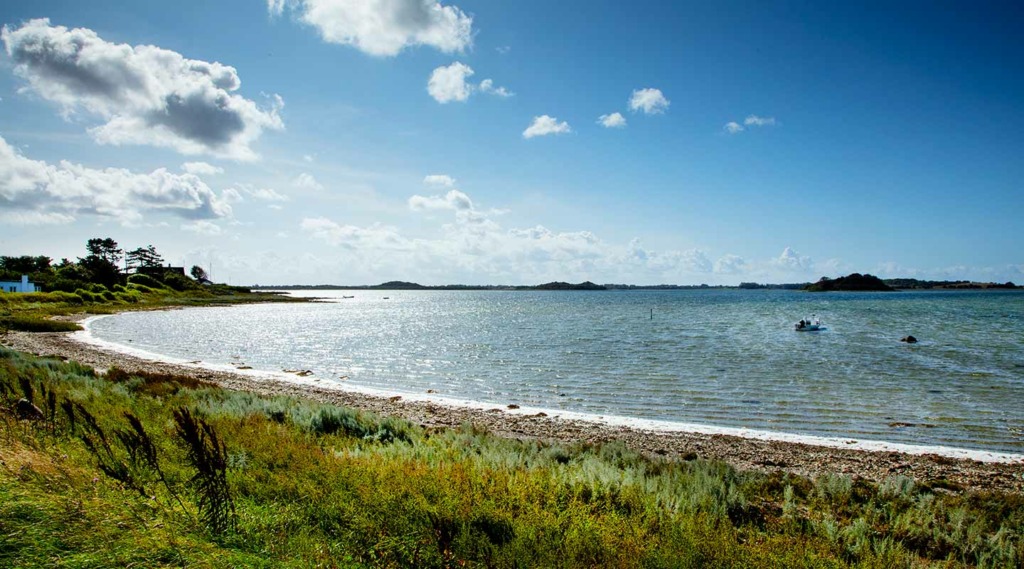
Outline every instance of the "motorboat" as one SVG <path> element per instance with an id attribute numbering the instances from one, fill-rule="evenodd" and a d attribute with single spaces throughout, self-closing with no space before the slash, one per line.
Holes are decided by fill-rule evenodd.
<path id="1" fill-rule="evenodd" d="M 794 324 L 795 331 L 817 331 L 826 330 L 819 319 L 815 317 L 803 319 Z"/>

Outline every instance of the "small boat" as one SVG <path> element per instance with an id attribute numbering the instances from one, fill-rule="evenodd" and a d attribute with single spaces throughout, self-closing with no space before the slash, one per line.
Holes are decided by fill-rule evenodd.
<path id="1" fill-rule="evenodd" d="M 793 326 L 796 331 L 820 331 L 825 329 L 819 318 L 811 317 L 813 318 L 802 319 Z"/>

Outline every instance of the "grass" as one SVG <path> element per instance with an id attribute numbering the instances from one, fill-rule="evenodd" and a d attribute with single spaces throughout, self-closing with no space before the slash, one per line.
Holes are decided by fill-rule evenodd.
<path id="1" fill-rule="evenodd" d="M 32 332 L 62 332 L 80 330 L 79 326 L 72 322 L 53 319 L 57 317 L 81 313 L 103 314 L 131 310 L 145 310 L 179 306 L 195 306 L 266 302 L 305 301 L 268 293 L 255 293 L 243 288 L 224 285 L 216 285 L 176 290 L 144 275 L 132 275 L 127 286 L 116 285 L 111 289 L 95 283 L 90 285 L 88 290 L 81 288 L 72 293 L 59 291 L 42 293 L 0 293 L 0 333 L 10 330 Z"/>
<path id="2" fill-rule="evenodd" d="M 926 487 L 897 476 L 878 485 L 835 475 L 811 479 L 791 475 L 740 472 L 718 462 L 644 458 L 617 443 L 564 445 L 502 439 L 474 426 L 437 430 L 306 400 L 228 391 L 189 378 L 163 374 L 136 374 L 113 369 L 104 376 L 76 363 L 36 358 L 0 347 L 0 567 L 18 567 L 764 567 L 1019 567 L 1024 557 L 1024 497 L 1015 494 L 959 493 Z M 25 398 L 39 409 L 34 419 L 18 419 L 17 400 Z"/>

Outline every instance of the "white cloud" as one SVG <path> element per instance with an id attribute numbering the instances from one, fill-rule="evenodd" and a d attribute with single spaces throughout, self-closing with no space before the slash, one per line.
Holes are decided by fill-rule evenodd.
<path id="1" fill-rule="evenodd" d="M 473 210 L 474 208 L 472 201 L 466 194 L 458 190 L 453 189 L 444 196 L 435 196 L 427 197 L 416 195 L 409 198 L 408 203 L 410 208 L 415 211 L 434 210 Z"/>
<path id="2" fill-rule="evenodd" d="M 397 229 L 377 224 L 364 228 L 351 225 L 341 225 L 327 218 L 304 218 L 300 225 L 301 229 L 316 238 L 322 239 L 332 245 L 353 249 L 373 250 L 378 251 L 382 249 L 398 250 L 409 249 L 408 240 L 400 236 Z"/>
<path id="3" fill-rule="evenodd" d="M 484 93 L 504 98 L 512 97 L 514 94 L 502 86 L 494 87 L 492 79 L 485 79 L 479 83 L 479 90 Z"/>
<path id="4" fill-rule="evenodd" d="M 427 89 L 429 94 L 437 101 L 442 104 L 454 101 L 463 102 L 468 99 L 472 91 L 472 86 L 465 80 L 475 72 L 468 66 L 459 62 L 455 62 L 446 67 L 442 66 L 434 69 L 428 82 Z"/>
<path id="5" fill-rule="evenodd" d="M 786 272 L 793 273 L 805 273 L 813 267 L 813 262 L 811 258 L 806 256 L 801 255 L 787 246 L 779 257 L 775 258 L 772 262 L 774 266 Z"/>
<path id="6" fill-rule="evenodd" d="M 69 224 L 75 221 L 74 217 L 68 214 L 53 212 L 25 211 L 0 211 L 0 220 L 5 224 L 16 226 L 63 225 Z"/>
<path id="7" fill-rule="evenodd" d="M 562 134 L 571 132 L 571 128 L 567 122 L 558 122 L 558 119 L 547 115 L 536 116 L 531 124 L 522 134 L 523 137 L 528 139 L 538 136 L 543 136 L 553 134 Z"/>
<path id="8" fill-rule="evenodd" d="M 609 275 L 631 274 L 640 283 L 681 282 L 714 279 L 714 265 L 703 251 L 692 249 L 684 251 L 648 251 L 635 239 L 625 248 L 607 243 L 590 231 L 556 231 L 542 225 L 522 228 L 504 228 L 495 221 L 496 210 L 478 210 L 470 197 L 457 189 L 442 196 L 412 196 L 409 200 L 410 210 L 450 214 L 449 220 L 440 222 L 436 233 L 414 238 L 403 234 L 397 227 L 378 225 L 363 226 L 341 223 L 325 217 L 303 219 L 301 229 L 309 236 L 339 248 L 335 259 L 347 266 L 357 266 L 368 274 L 391 274 L 399 278 L 414 272 L 422 282 L 446 282 L 537 283 L 555 280 L 610 282 Z M 727 257 L 717 265 L 720 270 L 735 273 L 747 267 L 743 262 Z"/>
<path id="9" fill-rule="evenodd" d="M 217 167 L 204 162 L 187 162 L 182 165 L 182 168 L 185 172 L 199 176 L 207 176 L 220 174 L 224 172 L 223 168 Z"/>
<path id="10" fill-rule="evenodd" d="M 311 163 L 315 161 L 315 157 L 312 155 L 307 154 L 303 156 L 303 160 L 308 163 Z"/>
<path id="11" fill-rule="evenodd" d="M 246 193 L 255 199 L 263 201 L 278 202 L 283 202 L 291 200 L 288 196 L 281 194 L 273 189 L 269 188 L 251 189 L 247 187 Z"/>
<path id="12" fill-rule="evenodd" d="M 323 185 L 317 181 L 315 177 L 307 173 L 301 173 L 293 180 L 292 185 L 295 187 L 306 190 L 318 191 L 322 191 L 325 189 Z"/>
<path id="13" fill-rule="evenodd" d="M 442 174 L 438 174 L 434 175 L 429 175 L 425 176 L 423 183 L 428 186 L 437 188 L 442 187 L 452 187 L 456 182 L 456 180 L 450 176 Z"/>
<path id="14" fill-rule="evenodd" d="M 598 123 L 607 128 L 626 128 L 627 122 L 621 113 L 617 112 L 609 114 L 601 115 L 598 120 Z"/>
<path id="15" fill-rule="evenodd" d="M 184 224 L 180 227 L 182 230 L 206 235 L 214 236 L 223 234 L 223 229 L 218 224 L 206 220 L 199 220 L 189 224 Z"/>
<path id="16" fill-rule="evenodd" d="M 187 219 L 197 220 L 229 217 L 233 211 L 227 200 L 218 196 L 194 173 L 175 174 L 161 168 L 145 175 L 118 168 L 94 169 L 64 161 L 54 165 L 24 157 L 0 136 L 0 209 L 13 213 L 18 212 L 22 219 L 45 219 L 51 222 L 64 222 L 79 215 L 92 215 L 116 219 L 126 224 L 140 221 L 145 213 L 163 212 Z"/>
<path id="17" fill-rule="evenodd" d="M 778 124 L 775 118 L 771 117 L 760 117 L 756 115 L 749 115 L 741 124 L 735 121 L 730 121 L 725 125 L 724 130 L 730 134 L 737 134 L 743 132 L 750 127 L 760 127 L 775 126 Z"/>
<path id="18" fill-rule="evenodd" d="M 511 50 L 511 46 L 499 46 L 494 49 L 499 53 L 499 54 L 504 55 L 508 54 Z"/>
<path id="19" fill-rule="evenodd" d="M 228 203 L 236 203 L 243 202 L 244 198 L 238 190 L 234 188 L 227 188 L 221 192 L 222 199 L 223 199 Z"/>
<path id="20" fill-rule="evenodd" d="M 748 126 L 757 126 L 761 127 L 766 126 L 776 126 L 776 119 L 772 117 L 759 117 L 755 115 L 750 115 L 744 120 L 744 124 Z"/>
<path id="21" fill-rule="evenodd" d="M 16 74 L 28 82 L 27 89 L 60 106 L 67 118 L 80 112 L 106 120 L 104 124 L 89 129 L 90 134 L 101 144 L 141 144 L 171 148 L 183 154 L 206 154 L 238 160 L 252 160 L 258 157 L 251 146 L 265 130 L 283 129 L 279 113 L 284 101 L 274 95 L 268 109 L 234 93 L 242 84 L 235 69 L 220 63 L 187 59 L 176 52 L 149 45 L 132 46 L 107 42 L 90 29 L 51 26 L 48 19 L 34 19 L 15 29 L 2 27 L 2 38 Z"/>
<path id="22" fill-rule="evenodd" d="M 268 11 L 273 15 L 281 15 L 286 7 L 292 9 L 301 21 L 314 27 L 325 42 L 352 46 L 365 53 L 376 56 L 395 56 L 405 48 L 423 45 L 433 47 L 445 53 L 461 52 L 472 45 L 472 18 L 455 6 L 444 6 L 439 2 L 431 0 L 268 0 Z"/>
<path id="23" fill-rule="evenodd" d="M 651 88 L 644 88 L 646 89 L 634 90 L 629 101 L 629 108 L 634 112 L 641 111 L 645 114 L 662 114 L 669 108 L 670 102 L 659 89 Z"/>
<path id="24" fill-rule="evenodd" d="M 730 275 L 742 273 L 748 268 L 748 264 L 742 257 L 731 254 L 727 254 L 715 261 L 713 268 L 713 273 Z"/>

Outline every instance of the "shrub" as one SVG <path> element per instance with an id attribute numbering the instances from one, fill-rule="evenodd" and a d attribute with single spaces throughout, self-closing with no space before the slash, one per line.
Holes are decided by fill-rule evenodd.
<path id="1" fill-rule="evenodd" d="M 142 284 L 133 283 L 129 283 L 127 288 L 131 291 L 136 291 L 142 294 L 147 294 L 151 293 L 156 292 L 154 289 Z"/>
<path id="2" fill-rule="evenodd" d="M 179 273 L 169 271 L 164 273 L 162 281 L 165 285 L 179 292 L 196 288 L 199 286 L 191 279 Z"/>
<path id="3" fill-rule="evenodd" d="M 134 285 L 141 285 L 153 289 L 164 288 L 160 282 L 146 274 L 133 274 L 128 277 L 128 283 Z"/>

